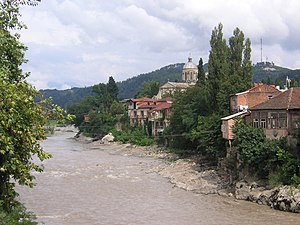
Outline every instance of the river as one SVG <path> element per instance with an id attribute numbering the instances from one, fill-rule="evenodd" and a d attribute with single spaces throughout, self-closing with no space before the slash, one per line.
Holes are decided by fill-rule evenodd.
<path id="1" fill-rule="evenodd" d="M 285 225 L 300 224 L 300 215 L 273 210 L 268 207 L 216 195 L 201 195 L 175 187 L 165 178 L 151 171 L 151 169 L 163 162 L 157 159 L 128 156 L 120 154 L 112 147 L 106 146 L 99 150 L 87 148 L 86 144 L 78 142 L 73 139 L 74 133 L 68 132 L 58 132 L 42 143 L 44 150 L 53 154 L 53 158 L 44 162 L 45 169 L 44 173 L 34 173 L 37 185 L 33 188 L 23 187 L 18 187 L 17 190 L 20 194 L 20 200 L 25 203 L 28 210 L 36 214 L 40 224 L 53 225 L 143 225 L 154 225 L 185 225 L 201 224 L 205 225 L 220 224 L 242 224 Z"/>

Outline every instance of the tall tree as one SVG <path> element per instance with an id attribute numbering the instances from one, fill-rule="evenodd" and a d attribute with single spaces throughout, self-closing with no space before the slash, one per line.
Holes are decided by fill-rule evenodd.
<path id="1" fill-rule="evenodd" d="M 233 36 L 229 38 L 230 56 L 230 79 L 233 93 L 239 91 L 239 87 L 242 82 L 243 75 L 242 66 L 243 53 L 244 45 L 244 35 L 242 31 L 238 28 L 236 28 L 233 32 Z"/>
<path id="2" fill-rule="evenodd" d="M 14 188 L 16 182 L 22 185 L 33 186 L 33 181 L 34 177 L 30 174 L 32 170 L 41 171 L 42 167 L 31 161 L 34 154 L 41 160 L 47 159 L 51 156 L 44 152 L 39 142 L 45 138 L 45 132 L 43 128 L 47 120 L 47 116 L 54 111 L 46 104 L 42 105 L 34 102 L 35 97 L 38 95 L 38 91 L 29 84 L 26 80 L 28 73 L 23 74 L 20 66 L 25 62 L 24 55 L 26 48 L 19 40 L 20 35 L 10 30 L 21 29 L 26 26 L 18 21 L 19 13 L 19 4 L 32 4 L 37 1 L 1 1 L 0 4 L 0 91 L 0 184 L 0 203 L 1 207 L 8 211 L 16 204 L 16 198 L 17 194 Z"/>
<path id="3" fill-rule="evenodd" d="M 230 95 L 250 88 L 252 83 L 252 69 L 250 40 L 245 38 L 243 32 L 237 27 L 233 32 L 233 36 L 229 40 L 229 46 L 227 46 L 226 41 L 223 37 L 222 28 L 224 27 L 220 23 L 219 26 L 213 30 L 210 43 L 211 43 L 211 48 L 208 65 L 209 73 L 209 82 L 212 95 L 212 99 L 216 99 L 212 102 L 216 107 L 216 111 L 221 115 L 225 115 L 229 113 L 229 97 Z"/>
<path id="4" fill-rule="evenodd" d="M 107 86 L 107 91 L 109 95 L 110 95 L 113 100 L 117 100 L 118 99 L 118 95 L 119 91 L 114 79 L 111 75 L 109 78 L 109 80 Z"/>
<path id="5" fill-rule="evenodd" d="M 244 86 L 244 90 L 251 88 L 253 80 L 252 62 L 251 59 L 251 42 L 249 38 L 247 38 L 245 42 L 244 48 L 243 57 L 242 69 L 243 73 L 242 77 Z"/>
<path id="6" fill-rule="evenodd" d="M 203 60 L 204 59 L 200 58 L 199 63 L 197 67 L 198 67 L 198 82 L 197 80 L 198 86 L 201 82 L 202 84 L 205 80 L 205 73 L 203 65 Z"/>
<path id="7" fill-rule="evenodd" d="M 212 103 L 215 107 L 218 112 L 223 110 L 223 105 L 226 100 L 227 96 L 225 91 L 225 93 L 220 92 L 221 85 L 223 88 L 228 85 L 228 79 L 230 70 L 229 69 L 229 48 L 227 45 L 226 40 L 223 36 L 223 25 L 220 23 L 212 32 L 212 34 L 210 42 L 211 48 L 209 56 L 208 69 L 209 85 L 211 93 L 212 99 Z"/>

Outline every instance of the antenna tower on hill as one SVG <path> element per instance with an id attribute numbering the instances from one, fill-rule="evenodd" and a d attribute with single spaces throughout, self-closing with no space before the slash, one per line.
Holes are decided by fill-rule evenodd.
<path id="1" fill-rule="evenodd" d="M 263 53 L 262 42 L 262 38 L 260 39 L 261 45 L 261 64 L 262 62 L 262 57 Z"/>

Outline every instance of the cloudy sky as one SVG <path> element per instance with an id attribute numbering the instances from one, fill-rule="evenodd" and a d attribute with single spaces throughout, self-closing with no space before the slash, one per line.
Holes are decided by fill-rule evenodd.
<path id="1" fill-rule="evenodd" d="M 290 68 L 300 68 L 300 1 L 295 0 L 180 0 L 44 0 L 36 7 L 21 7 L 21 20 L 27 24 L 28 29 L 21 32 L 22 36 L 21 41 L 29 47 L 26 57 L 30 61 L 24 66 L 24 70 L 31 72 L 30 81 L 39 89 L 51 88 L 62 89 L 89 86 L 101 82 L 106 84 L 109 76 L 113 76 L 116 81 L 121 81 L 136 75 L 153 71 L 167 65 L 180 62 L 186 62 L 190 52 L 195 63 L 202 57 L 207 63 L 210 47 L 209 42 L 212 30 L 220 21 L 224 27 L 223 31 L 226 38 L 230 37 L 234 28 L 239 27 L 252 42 L 252 59 L 254 63 L 260 61 L 260 39 L 263 38 L 263 60 L 272 61 L 278 65 Z"/>

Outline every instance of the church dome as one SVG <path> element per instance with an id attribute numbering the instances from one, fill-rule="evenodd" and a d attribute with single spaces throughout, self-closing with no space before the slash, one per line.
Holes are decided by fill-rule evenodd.
<path id="1" fill-rule="evenodd" d="M 188 59 L 188 62 L 184 64 L 186 65 L 183 66 L 183 69 L 197 69 L 197 66 L 192 62 L 192 58 L 190 56 Z"/>

